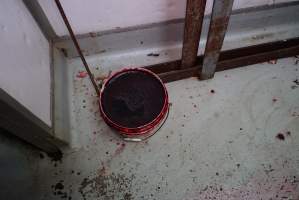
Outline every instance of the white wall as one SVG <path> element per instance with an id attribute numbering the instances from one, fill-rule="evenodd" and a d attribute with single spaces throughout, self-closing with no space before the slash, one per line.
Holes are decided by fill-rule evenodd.
<path id="1" fill-rule="evenodd" d="M 76 34 L 80 34 L 100 31 L 114 29 L 118 27 L 125 27 L 158 22 L 170 20 L 184 17 L 186 0 L 83 0 L 61 0 L 61 3 L 73 27 Z M 53 0 L 38 0 L 54 28 L 58 36 L 67 35 L 67 31 L 60 16 Z M 293 0 L 235 0 L 234 9 L 250 7 L 283 2 L 289 2 Z M 206 13 L 210 13 L 213 0 L 207 0 L 207 8 Z"/>
<path id="2" fill-rule="evenodd" d="M 0 87 L 11 95 L 37 116 L 49 125 L 51 125 L 50 112 L 50 68 L 49 45 L 42 33 L 27 9 L 21 0 L 0 0 L 0 58 L 1 62 L 0 67 Z"/>

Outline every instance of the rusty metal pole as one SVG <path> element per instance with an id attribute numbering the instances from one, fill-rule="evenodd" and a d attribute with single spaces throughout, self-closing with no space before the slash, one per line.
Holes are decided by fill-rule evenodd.
<path id="1" fill-rule="evenodd" d="M 183 44 L 182 55 L 181 68 L 184 69 L 192 67 L 196 65 L 197 56 L 200 38 L 202 26 L 202 24 L 204 17 L 204 13 L 206 4 L 206 0 L 187 0 L 186 14 L 185 19 L 184 37 Z"/>
<path id="2" fill-rule="evenodd" d="M 61 4 L 59 0 L 55 0 L 56 4 L 61 15 L 68 30 L 72 40 L 80 57 L 85 68 L 91 81 L 96 92 L 99 97 L 100 95 L 100 91 L 94 78 L 93 74 L 92 74 L 88 65 L 83 54 L 78 42 L 74 34 L 70 24 L 63 9 Z"/>
<path id="3" fill-rule="evenodd" d="M 211 19 L 208 36 L 204 55 L 203 66 L 200 74 L 200 78 L 204 80 L 212 78 L 214 75 L 219 57 L 225 35 L 229 21 L 229 20 L 231 13 L 234 0 L 214 0 L 213 8 L 212 12 Z"/>

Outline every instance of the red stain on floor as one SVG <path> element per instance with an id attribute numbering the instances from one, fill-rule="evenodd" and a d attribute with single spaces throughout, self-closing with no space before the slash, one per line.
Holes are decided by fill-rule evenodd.
<path id="1" fill-rule="evenodd" d="M 75 76 L 78 78 L 84 78 L 89 74 L 87 72 L 83 71 L 79 71 L 77 75 Z"/>
<path id="2" fill-rule="evenodd" d="M 114 154 L 114 156 L 118 156 L 119 155 L 124 151 L 126 144 L 125 143 L 121 143 L 115 151 Z"/>

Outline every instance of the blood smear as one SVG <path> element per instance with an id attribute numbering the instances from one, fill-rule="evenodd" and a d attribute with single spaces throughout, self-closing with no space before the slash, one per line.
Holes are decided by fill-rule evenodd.
<path id="1" fill-rule="evenodd" d="M 84 78 L 89 74 L 87 72 L 83 71 L 79 71 L 77 75 L 75 76 L 78 78 Z"/>

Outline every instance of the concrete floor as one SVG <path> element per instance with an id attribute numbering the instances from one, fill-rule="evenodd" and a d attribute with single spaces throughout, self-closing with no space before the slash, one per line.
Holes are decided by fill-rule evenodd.
<path id="1" fill-rule="evenodd" d="M 46 157 L 39 161 L 35 199 L 51 200 L 56 199 L 84 199 L 88 200 L 103 199 L 107 200 L 112 199 L 138 200 L 143 199 L 187 200 L 204 199 L 288 199 L 299 200 L 299 194 L 299 71 L 299 65 L 295 64 L 296 58 L 280 59 L 274 64 L 264 63 L 242 68 L 217 73 L 212 80 L 202 81 L 192 78 L 167 84 L 171 105 L 169 116 L 163 127 L 152 137 L 146 141 L 138 143 L 125 142 L 103 122 L 99 114 L 97 103 L 88 79 L 75 77 L 81 66 L 74 68 L 73 76 L 71 134 L 71 147 L 64 151 L 64 156 L 61 162 L 55 162 Z"/>

